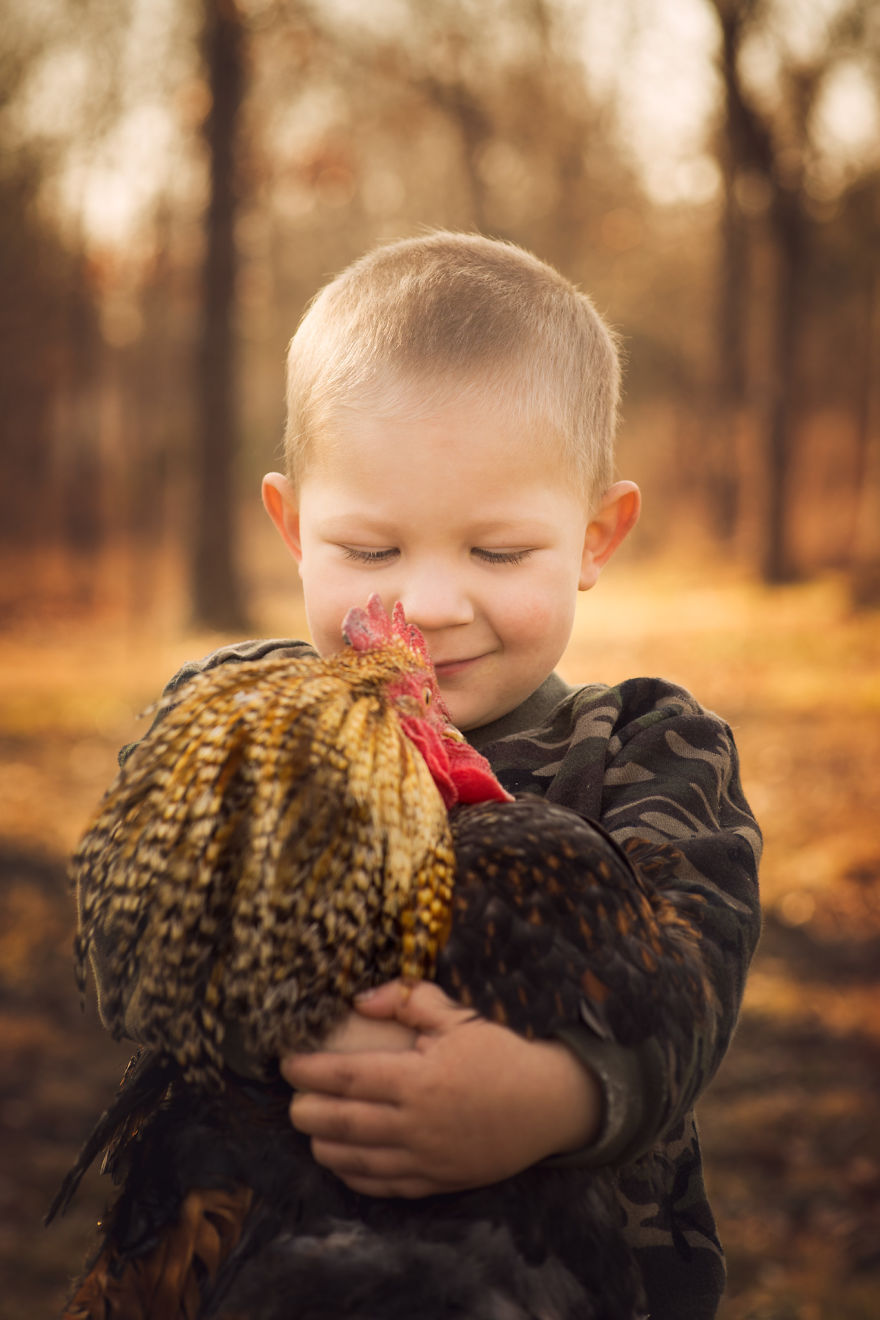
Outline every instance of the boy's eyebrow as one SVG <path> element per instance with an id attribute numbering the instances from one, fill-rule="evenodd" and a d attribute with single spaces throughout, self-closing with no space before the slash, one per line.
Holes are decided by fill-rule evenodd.
<path id="1" fill-rule="evenodd" d="M 378 535 L 389 535 L 393 538 L 400 532 L 397 524 L 375 516 L 369 510 L 353 511 L 339 514 L 329 514 L 319 522 L 324 536 L 345 538 L 362 531 Z M 469 531 L 473 539 L 506 536 L 524 542 L 544 534 L 548 525 L 532 514 L 528 514 L 520 518 L 514 516 L 483 520 L 475 519 Z"/>
<path id="2" fill-rule="evenodd" d="M 341 536 L 350 535 L 353 528 L 378 532 L 391 531 L 391 524 L 373 515 L 367 510 L 353 510 L 339 514 L 330 514 L 319 520 L 322 532 L 330 536 L 337 535 Z"/>
<path id="3" fill-rule="evenodd" d="M 525 515 L 521 518 L 512 517 L 481 521 L 474 528 L 475 535 L 483 537 L 504 536 L 513 536 L 518 540 L 526 540 L 539 535 L 546 531 L 547 524 L 531 515 Z"/>

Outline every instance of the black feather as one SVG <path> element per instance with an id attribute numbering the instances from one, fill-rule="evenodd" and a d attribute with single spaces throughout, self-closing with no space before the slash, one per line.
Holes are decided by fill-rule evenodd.
<path id="1" fill-rule="evenodd" d="M 699 899 L 676 889 L 675 848 L 638 839 L 621 846 L 602 827 L 544 799 L 525 797 L 509 804 L 485 803 L 456 809 L 450 818 L 457 865 L 451 935 L 437 959 L 435 979 L 452 998 L 464 999 L 485 1017 L 503 1022 L 527 1037 L 550 1038 L 563 1026 L 586 1021 L 601 1037 L 631 1046 L 659 1032 L 682 1044 L 697 1014 L 711 999 L 713 991 L 704 976 L 698 950 Z"/>
<path id="2" fill-rule="evenodd" d="M 468 1318 L 472 1320 L 636 1320 L 642 1295 L 637 1271 L 620 1234 L 620 1216 L 610 1175 L 539 1166 L 491 1187 L 415 1201 L 385 1200 L 357 1195 L 312 1159 L 308 1142 L 287 1120 L 288 1089 L 282 1082 L 255 1084 L 227 1073 L 224 1095 L 177 1080 L 138 1132 L 128 1132 L 122 1115 L 132 1108 L 123 1086 L 112 1128 L 123 1151 L 114 1168 L 124 1188 L 104 1223 L 105 1239 L 114 1246 L 114 1270 L 146 1258 L 177 1220 L 185 1197 L 193 1189 L 253 1190 L 252 1206 L 242 1223 L 239 1241 L 216 1276 L 201 1280 L 201 1320 L 225 1317 L 250 1320 L 368 1320 Z"/>
<path id="3" fill-rule="evenodd" d="M 292 1128 L 287 1113 L 289 1090 L 280 1080 L 259 1083 L 225 1071 L 220 1092 L 186 1082 L 178 1065 L 146 1052 L 126 1078 L 114 1103 L 99 1122 L 49 1214 L 66 1207 L 85 1168 L 102 1148 L 122 1191 L 104 1225 L 115 1271 L 146 1258 L 176 1223 L 193 1188 L 249 1191 L 231 1250 L 216 1271 L 198 1273 L 202 1320 L 392 1320 L 467 1317 L 471 1320 L 636 1320 L 643 1302 L 638 1270 L 623 1239 L 613 1171 L 539 1166 L 491 1187 L 413 1202 L 360 1197 L 312 1160 L 308 1140 Z M 621 847 L 599 827 L 538 798 L 460 808 L 450 816 L 457 866 L 450 935 L 436 962 L 435 980 L 455 999 L 531 1038 L 552 1038 L 562 1027 L 587 1022 L 602 1036 L 632 1046 L 660 1029 L 675 1041 L 710 994 L 696 955 L 697 902 L 674 888 L 675 857 L 669 849 L 638 840 Z"/>

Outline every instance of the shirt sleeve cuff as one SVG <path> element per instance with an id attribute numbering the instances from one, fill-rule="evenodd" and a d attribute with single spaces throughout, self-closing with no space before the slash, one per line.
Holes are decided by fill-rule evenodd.
<path id="1" fill-rule="evenodd" d="M 654 1104 L 664 1084 L 650 1040 L 637 1049 L 626 1048 L 612 1041 L 603 1041 L 585 1027 L 573 1026 L 560 1029 L 556 1035 L 599 1080 L 603 1098 L 603 1112 L 599 1134 L 592 1143 L 578 1150 L 551 1157 L 543 1163 L 553 1166 L 597 1167 L 630 1163 L 650 1150 L 657 1138 L 654 1116 L 663 1110 L 662 1104 Z"/>

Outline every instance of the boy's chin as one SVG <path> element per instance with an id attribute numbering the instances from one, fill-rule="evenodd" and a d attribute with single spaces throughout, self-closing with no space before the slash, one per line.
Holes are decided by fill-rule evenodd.
<path id="1" fill-rule="evenodd" d="M 454 726 L 462 733 L 466 733 L 468 728 L 477 727 L 484 721 L 480 719 L 479 711 L 475 711 L 472 703 L 462 700 L 461 695 L 456 693 L 448 693 L 440 683 L 440 692 Z"/>
<path id="2" fill-rule="evenodd" d="M 500 719 L 521 704 L 543 680 L 543 676 L 526 670 L 508 671 L 497 655 L 489 652 L 463 664 L 449 667 L 449 672 L 444 674 L 444 666 L 439 666 L 436 672 L 441 695 L 454 725 L 464 734 Z"/>
<path id="3" fill-rule="evenodd" d="M 466 736 L 470 729 L 477 729 L 498 719 L 512 707 L 504 707 L 499 704 L 491 704 L 477 697 L 469 698 L 460 692 L 446 693 L 441 683 L 441 693 L 454 725 Z"/>

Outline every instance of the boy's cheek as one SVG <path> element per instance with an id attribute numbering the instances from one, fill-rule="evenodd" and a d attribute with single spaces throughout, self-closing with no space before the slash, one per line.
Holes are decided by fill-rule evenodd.
<path id="1" fill-rule="evenodd" d="M 347 612 L 352 606 L 365 604 L 368 595 L 361 582 L 350 582 L 340 576 L 338 571 L 328 571 L 313 563 L 301 566 L 300 575 L 302 580 L 304 603 L 313 643 L 321 656 L 336 653 L 343 648 L 342 622 Z"/>
<path id="2" fill-rule="evenodd" d="M 560 599 L 559 594 L 550 587 L 511 603 L 511 608 L 503 614 L 498 614 L 498 631 L 510 646 L 534 649 L 536 638 L 546 638 L 550 633 L 561 632 L 571 627 L 574 614 L 574 596 L 571 604 Z"/>

